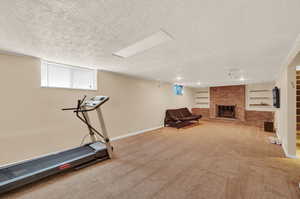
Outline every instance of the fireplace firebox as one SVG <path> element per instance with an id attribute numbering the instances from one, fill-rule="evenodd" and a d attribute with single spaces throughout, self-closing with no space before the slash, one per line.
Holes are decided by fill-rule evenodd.
<path id="1" fill-rule="evenodd" d="M 230 118 L 235 119 L 235 105 L 217 105 L 217 117 Z"/>

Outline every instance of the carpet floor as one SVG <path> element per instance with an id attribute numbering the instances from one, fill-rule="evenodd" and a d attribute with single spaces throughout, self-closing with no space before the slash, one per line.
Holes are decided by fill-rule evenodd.
<path id="1" fill-rule="evenodd" d="M 298 184 L 300 180 L 300 160 L 290 159 L 285 158 L 281 146 L 268 144 L 268 136 L 275 135 L 266 133 L 255 127 L 221 122 L 201 122 L 198 126 L 182 129 L 164 128 L 113 142 L 115 150 L 115 159 L 106 161 L 78 171 L 52 177 L 2 196 L 3 198 L 42 199 L 96 199 L 151 199 L 185 199 L 284 199 L 300 199 L 300 191 Z"/>

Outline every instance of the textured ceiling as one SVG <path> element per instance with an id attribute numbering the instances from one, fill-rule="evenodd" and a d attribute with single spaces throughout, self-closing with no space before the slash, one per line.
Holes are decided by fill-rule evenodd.
<path id="1" fill-rule="evenodd" d="M 237 69 L 242 71 L 247 82 L 257 82 L 274 80 L 284 59 L 300 31 L 300 0 L 173 0 L 47 0 L 0 0 L 0 49 L 31 55 L 52 61 L 76 65 L 93 67 L 151 79 L 174 82 L 179 75 L 184 78 L 180 81 L 187 85 L 196 86 L 196 82 L 200 82 L 204 85 L 221 85 L 241 83 L 230 79 L 227 74 L 229 69 Z M 173 40 L 134 56 L 123 59 L 112 55 L 112 53 L 136 42 L 156 32 L 161 29 L 165 30 L 173 36 Z"/>

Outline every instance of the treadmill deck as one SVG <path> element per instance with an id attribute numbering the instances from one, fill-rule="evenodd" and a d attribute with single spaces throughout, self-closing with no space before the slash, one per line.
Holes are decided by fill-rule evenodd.
<path id="1" fill-rule="evenodd" d="M 32 179 L 35 177 L 39 179 L 46 177 L 55 173 L 59 173 L 61 169 L 62 170 L 69 168 L 78 166 L 86 162 L 102 158 L 108 157 L 108 156 L 105 144 L 98 142 L 91 145 L 96 144 L 98 148 L 93 147 L 89 145 L 82 146 L 75 148 L 52 154 L 44 156 L 30 160 L 18 163 L 0 168 L 0 193 L 7 191 L 2 189 L 10 190 L 10 184 L 14 183 L 18 181 L 23 181 L 20 186 L 36 181 Z"/>

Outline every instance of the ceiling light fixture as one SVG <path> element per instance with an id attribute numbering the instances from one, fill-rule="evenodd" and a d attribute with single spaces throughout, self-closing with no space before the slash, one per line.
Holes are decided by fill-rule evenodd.
<path id="1" fill-rule="evenodd" d="M 118 57 L 126 58 L 142 52 L 159 45 L 165 42 L 169 41 L 173 39 L 171 35 L 165 31 L 163 30 L 161 30 L 156 33 L 137 42 L 118 51 L 113 53 L 113 55 L 120 56 Z"/>
<path id="2" fill-rule="evenodd" d="M 179 76 L 175 78 L 177 79 L 175 80 L 179 81 L 183 79 L 183 78 Z"/>
<path id="3" fill-rule="evenodd" d="M 242 77 L 242 73 L 243 73 L 240 69 L 234 68 L 232 68 L 228 70 L 228 75 L 230 79 L 235 80 L 240 79 Z"/>

